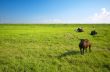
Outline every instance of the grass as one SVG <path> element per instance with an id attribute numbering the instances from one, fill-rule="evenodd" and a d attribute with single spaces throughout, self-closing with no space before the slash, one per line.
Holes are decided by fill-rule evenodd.
<path id="1" fill-rule="evenodd" d="M 103 25 L 105 24 L 98 25 L 65 25 L 48 25 L 50 24 L 44 25 L 34 25 L 22 24 L 24 25 L 18 24 L 19 25 L 11 24 L 1 24 L 0 27 L 0 72 L 110 72 L 110 25 Z M 78 44 L 79 44 L 79 40 L 76 38 L 85 38 L 89 39 L 92 43 L 92 51 L 90 54 L 89 52 L 84 55 L 80 55 Z M 92 36 L 90 35 L 90 31 L 93 30 L 92 26 L 94 26 L 95 27 L 98 34 L 97 36 Z M 83 33 L 79 33 L 74 30 L 81 26 L 84 28 L 84 32 Z"/>

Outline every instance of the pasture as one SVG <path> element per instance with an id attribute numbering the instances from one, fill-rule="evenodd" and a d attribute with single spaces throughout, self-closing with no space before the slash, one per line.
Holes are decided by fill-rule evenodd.
<path id="1" fill-rule="evenodd" d="M 64 24 L 56 25 L 50 25 L 48 24 L 44 25 L 24 24 L 1 24 L 0 27 L 0 72 L 110 72 L 110 25 L 106 25 L 102 24 L 98 25 L 93 24 L 93 25 L 69 25 Z M 76 38 L 85 38 L 89 39 L 92 43 L 92 48 L 91 46 L 92 52 L 90 53 L 88 52 L 83 55 L 80 54 L 80 50 L 78 45 L 80 41 Z M 89 32 L 93 30 L 92 26 L 94 26 L 96 31 L 99 33 L 95 36 L 91 36 Z M 78 28 L 79 27 L 81 26 L 82 28 L 83 26 L 84 32 L 79 33 L 74 30 Z"/>

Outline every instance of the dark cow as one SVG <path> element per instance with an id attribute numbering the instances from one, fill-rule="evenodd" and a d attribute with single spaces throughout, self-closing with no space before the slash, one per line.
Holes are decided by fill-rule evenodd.
<path id="1" fill-rule="evenodd" d="M 90 32 L 92 33 L 89 35 L 96 35 L 98 33 L 94 30 Z"/>
<path id="2" fill-rule="evenodd" d="M 87 53 L 87 49 L 89 46 L 89 52 L 91 52 L 91 44 L 88 39 L 80 39 L 79 47 L 80 49 L 81 54 L 82 54 L 83 56 L 85 49 Z"/>
<path id="3" fill-rule="evenodd" d="M 78 28 L 77 31 L 78 32 L 82 32 L 85 31 L 81 28 Z"/>

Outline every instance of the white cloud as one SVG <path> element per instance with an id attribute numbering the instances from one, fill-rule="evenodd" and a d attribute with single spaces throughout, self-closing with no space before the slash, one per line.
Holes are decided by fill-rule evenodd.
<path id="1" fill-rule="evenodd" d="M 100 23 L 109 23 L 110 21 L 110 10 L 109 12 L 106 8 L 102 8 L 101 11 L 102 12 L 96 13 L 92 16 L 88 18 L 91 20 L 93 21 L 91 22 Z"/>
<path id="2" fill-rule="evenodd" d="M 48 24 L 46 23 L 52 24 L 61 23 L 65 23 L 62 19 L 50 18 L 46 19 L 42 19 L 44 20 L 37 22 L 40 23 L 45 23 Z"/>
<path id="3" fill-rule="evenodd" d="M 30 23 L 32 23 L 45 24 L 55 24 L 66 23 L 64 21 L 60 19 L 56 19 L 50 18 L 51 19 L 47 19 L 37 20 Z"/>
<path id="4" fill-rule="evenodd" d="M 47 23 L 64 23 L 64 21 L 60 19 L 49 19 L 48 18 Z"/>

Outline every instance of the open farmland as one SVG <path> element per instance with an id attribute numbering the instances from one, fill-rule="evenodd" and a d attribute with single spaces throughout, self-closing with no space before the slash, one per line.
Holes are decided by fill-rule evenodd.
<path id="1" fill-rule="evenodd" d="M 0 27 L 0 72 L 110 72 L 110 25 L 106 25 L 102 24 L 98 25 L 93 24 L 93 25 L 73 25 L 67 24 L 69 25 L 64 24 L 56 25 L 50 25 L 48 24 L 44 25 L 24 24 L 1 24 Z M 90 53 L 88 52 L 83 55 L 80 54 L 78 45 L 80 41 L 76 38 L 85 38 L 89 39 L 92 43 L 92 48 L 91 46 L 92 52 Z M 95 36 L 91 36 L 89 31 L 93 30 L 93 26 L 95 27 L 95 30 L 99 33 Z M 82 27 L 84 28 L 84 32 L 80 33 L 76 32 L 75 29 L 79 28 L 77 27 Z"/>

